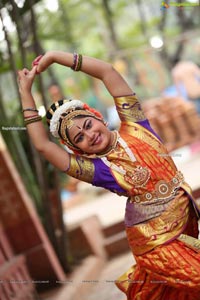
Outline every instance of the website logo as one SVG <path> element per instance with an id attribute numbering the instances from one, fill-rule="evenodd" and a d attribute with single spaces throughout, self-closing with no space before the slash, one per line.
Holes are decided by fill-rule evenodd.
<path id="1" fill-rule="evenodd" d="M 184 8 L 193 7 L 200 6 L 200 0 L 198 0 L 194 2 L 188 1 L 181 2 L 167 1 L 162 1 L 161 6 L 161 10 L 165 10 L 170 8 L 171 7 Z"/>

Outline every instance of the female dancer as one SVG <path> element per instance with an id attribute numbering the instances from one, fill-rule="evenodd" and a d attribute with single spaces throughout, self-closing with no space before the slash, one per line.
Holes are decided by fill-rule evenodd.
<path id="1" fill-rule="evenodd" d="M 35 59 L 32 70 L 24 69 L 18 72 L 19 87 L 26 126 L 31 139 L 37 150 L 41 152 L 45 158 L 62 171 L 81 180 L 100 186 L 120 195 L 128 196 L 125 215 L 125 227 L 129 244 L 137 264 L 124 274 L 116 283 L 120 289 L 126 293 L 128 300 L 140 299 L 145 300 L 165 300 L 180 299 L 195 300 L 200 299 L 200 242 L 198 241 L 197 208 L 191 194 L 191 190 L 162 143 L 151 127 L 142 110 L 136 95 L 118 72 L 110 64 L 100 60 L 80 55 L 56 51 L 51 51 Z M 81 71 L 102 81 L 114 100 L 121 122 L 120 131 L 110 131 L 99 112 L 94 110 L 80 100 L 70 100 L 64 99 L 52 104 L 47 113 L 47 120 L 52 134 L 73 151 L 67 151 L 50 140 L 41 121 L 31 92 L 31 88 L 36 74 L 45 71 L 53 62 L 69 67 L 75 71 Z"/>

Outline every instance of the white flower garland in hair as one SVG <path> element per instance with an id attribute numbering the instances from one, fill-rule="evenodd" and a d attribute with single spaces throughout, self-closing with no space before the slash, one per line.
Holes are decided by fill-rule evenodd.
<path id="1" fill-rule="evenodd" d="M 59 120 L 62 114 L 64 113 L 71 108 L 74 108 L 79 107 L 83 108 L 84 103 L 82 101 L 74 99 L 75 100 L 73 100 L 66 102 L 59 107 L 57 108 L 52 117 L 50 121 L 50 131 L 54 137 L 59 137 L 58 130 Z"/>

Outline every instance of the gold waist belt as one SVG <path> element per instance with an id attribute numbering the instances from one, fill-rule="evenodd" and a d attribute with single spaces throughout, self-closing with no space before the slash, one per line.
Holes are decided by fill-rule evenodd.
<path id="1" fill-rule="evenodd" d="M 134 196 L 132 196 L 127 200 L 131 203 L 151 202 L 152 204 L 154 201 L 161 200 L 168 200 L 172 198 L 176 193 L 176 192 L 180 187 L 183 182 L 184 184 L 184 178 L 183 174 L 179 171 L 177 171 L 174 177 L 168 182 L 164 180 L 161 180 L 157 182 L 155 186 L 155 190 L 151 192 L 147 192 L 143 194 Z"/>
<path id="2" fill-rule="evenodd" d="M 199 240 L 196 238 L 183 234 L 182 234 L 176 239 L 182 242 L 187 245 L 187 246 L 193 250 L 198 253 L 200 253 L 200 240 Z"/>

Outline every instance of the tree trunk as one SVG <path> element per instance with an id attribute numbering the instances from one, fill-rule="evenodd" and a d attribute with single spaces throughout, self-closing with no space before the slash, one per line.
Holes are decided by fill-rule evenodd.
<path id="1" fill-rule="evenodd" d="M 42 193 L 42 197 L 45 210 L 46 214 L 46 225 L 49 236 L 52 242 L 57 253 L 59 259 L 64 269 L 67 271 L 69 270 L 69 266 L 67 260 L 67 239 L 64 222 L 63 221 L 63 215 L 60 196 L 59 185 L 57 174 L 57 170 L 53 169 L 53 176 L 54 188 L 57 194 L 57 204 L 56 209 L 59 214 L 60 218 L 60 222 L 59 235 L 56 235 L 56 230 L 59 230 L 54 227 L 54 223 L 52 213 L 52 206 L 49 200 L 50 192 L 50 187 L 49 183 L 47 179 L 47 173 L 44 160 L 38 157 L 38 155 L 35 150 L 35 163 L 37 171 L 38 180 L 41 187 Z M 33 7 L 35 1 L 31 0 L 28 0 L 30 5 L 31 23 L 31 27 L 33 34 L 33 47 L 37 57 L 41 52 L 41 47 L 37 37 L 37 27 L 36 20 Z M 41 76 L 37 76 L 39 77 L 39 84 L 40 90 L 45 108 L 49 107 L 48 106 L 45 94 L 43 82 Z"/>
<path id="2" fill-rule="evenodd" d="M 66 28 L 65 33 L 65 38 L 67 42 L 67 46 L 69 47 L 69 53 L 70 51 L 72 52 L 77 48 L 77 44 L 74 39 L 73 36 L 73 27 L 68 16 L 68 12 L 65 5 L 63 5 L 62 1 L 59 1 L 59 11 L 60 13 L 63 26 Z"/>
<path id="3" fill-rule="evenodd" d="M 26 52 L 25 48 L 23 46 L 23 41 L 24 43 L 22 36 L 23 19 L 20 17 L 19 13 L 19 9 L 16 4 L 14 0 L 10 0 L 10 2 L 12 6 L 12 10 L 10 11 L 11 17 L 14 22 L 16 26 L 17 33 L 18 39 L 18 47 L 20 51 L 21 55 L 22 65 L 22 67 L 27 67 Z"/>
<path id="4" fill-rule="evenodd" d="M 17 75 L 16 77 L 17 71 L 14 58 L 12 51 L 11 44 L 7 31 L 6 27 L 5 27 L 3 18 L 1 12 L 2 5 L 0 2 L 0 19 L 2 23 L 3 31 L 5 35 L 5 42 L 6 40 L 9 55 L 9 59 L 12 71 L 13 79 L 17 94 L 20 99 L 19 89 L 18 88 Z"/>
<path id="5" fill-rule="evenodd" d="M 109 56 L 111 60 L 113 56 L 113 52 L 117 52 L 118 49 L 119 51 L 118 38 L 117 40 L 117 35 L 115 31 L 115 29 L 112 18 L 112 12 L 109 6 L 109 0 L 102 0 L 102 4 L 105 20 L 107 25 L 108 33 L 109 41 L 108 39 L 109 44 L 108 46 Z"/>
<path id="6" fill-rule="evenodd" d="M 142 1 L 140 0 L 136 0 L 136 3 L 140 19 L 140 27 L 143 34 L 146 39 L 148 39 L 148 31 L 146 23 L 146 18 L 143 7 L 142 6 Z"/>

